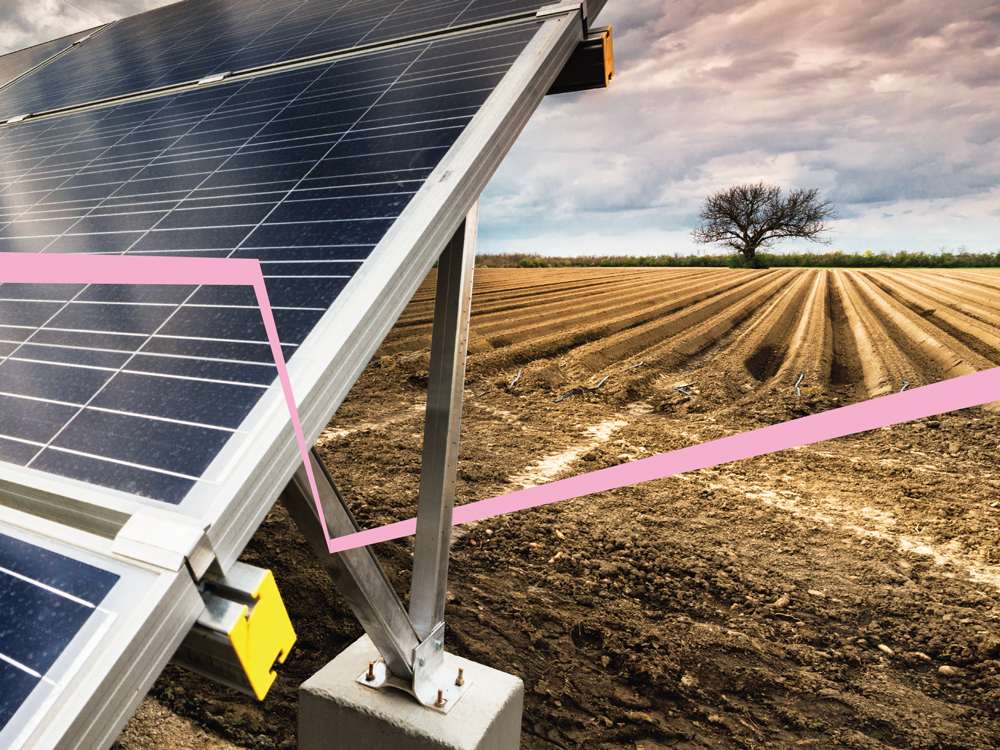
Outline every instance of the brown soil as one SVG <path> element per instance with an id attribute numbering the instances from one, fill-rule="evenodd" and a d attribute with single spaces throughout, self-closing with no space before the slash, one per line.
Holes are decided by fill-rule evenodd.
<path id="1" fill-rule="evenodd" d="M 979 407 L 455 528 L 447 619 L 450 650 L 522 677 L 526 684 L 523 748 L 1000 748 L 1000 547 L 1000 470 L 996 467 L 1000 415 Z M 457 495 L 470 501 L 740 432 L 996 364 L 1000 359 L 991 337 L 1000 335 L 1000 276 L 990 272 L 742 272 L 598 269 L 479 271 L 465 409 Z M 264 704 L 170 667 L 153 688 L 158 701 L 248 748 L 295 747 L 296 687 L 362 632 L 280 506 L 271 512 L 242 559 L 273 570 L 300 638 Z M 415 513 L 428 356 L 400 357 L 428 349 L 432 284 L 423 288 L 318 443 L 320 453 L 365 528 L 409 517 Z M 412 539 L 377 548 L 389 576 L 403 596 L 409 586 Z M 606 316 L 574 325 L 574 315 L 611 288 L 622 295 Z M 649 295 L 648 306 L 633 305 L 636 290 Z"/>
<path id="2" fill-rule="evenodd" d="M 116 746 L 120 750 L 238 750 L 238 746 L 218 737 L 214 732 L 207 731 L 190 718 L 179 716 L 167 708 L 154 698 L 147 697 L 143 701 L 119 737 Z"/>

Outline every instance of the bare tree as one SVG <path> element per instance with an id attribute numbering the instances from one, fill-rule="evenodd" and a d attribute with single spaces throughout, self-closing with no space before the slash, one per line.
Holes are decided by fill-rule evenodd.
<path id="1" fill-rule="evenodd" d="M 718 243 L 742 254 L 748 265 L 755 267 L 760 264 L 755 258 L 756 250 L 768 247 L 778 240 L 788 238 L 802 238 L 826 244 L 830 241 L 818 236 L 829 229 L 826 220 L 837 217 L 831 202 L 820 200 L 817 189 L 793 190 L 783 199 L 780 187 L 759 182 L 755 184 L 741 184 L 713 194 L 706 199 L 700 214 L 701 223 L 692 233 L 696 243 Z"/>

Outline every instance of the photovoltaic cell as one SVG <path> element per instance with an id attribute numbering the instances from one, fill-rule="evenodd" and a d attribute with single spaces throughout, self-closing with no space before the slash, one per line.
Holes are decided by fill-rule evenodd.
<path id="1" fill-rule="evenodd" d="M 540 24 L 532 22 L 192 90 L 0 128 L 0 252 L 155 254 L 260 258 L 285 357 L 294 361 L 295 351 L 394 222 L 532 38 Z M 197 287 L 1 284 L 0 297 L 0 460 L 172 503 L 179 503 L 239 428 L 276 373 L 253 292 L 241 287 Z"/>
<path id="2" fill-rule="evenodd" d="M 69 48 L 75 43 L 93 33 L 95 29 L 90 29 L 0 56 L 0 88 L 39 65 Z"/>
<path id="3" fill-rule="evenodd" d="M 118 580 L 120 576 L 0 533 L 0 732 L 18 709 L 45 679 L 45 675 L 90 618 Z"/>
<path id="4" fill-rule="evenodd" d="M 11 86 L 0 99 L 0 120 L 25 113 L 35 113 L 195 80 L 222 72 L 234 72 L 481 21 L 537 10 L 545 0 L 188 0 L 125 19 L 101 32 L 76 50 Z"/>

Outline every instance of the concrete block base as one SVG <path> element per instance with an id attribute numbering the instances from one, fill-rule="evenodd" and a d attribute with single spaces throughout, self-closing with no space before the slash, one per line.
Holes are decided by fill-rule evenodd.
<path id="1" fill-rule="evenodd" d="M 464 668 L 464 675 L 474 683 L 446 715 L 423 707 L 412 696 L 392 688 L 375 690 L 357 682 L 357 678 L 367 669 L 369 662 L 379 660 L 380 656 L 368 637 L 363 636 L 300 687 L 298 748 L 305 750 L 518 750 L 525 687 L 519 678 L 447 653 L 444 662 L 457 673 L 459 667 Z"/>

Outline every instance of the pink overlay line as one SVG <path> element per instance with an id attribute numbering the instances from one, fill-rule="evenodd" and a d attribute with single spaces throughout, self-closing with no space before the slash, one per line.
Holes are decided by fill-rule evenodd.
<path id="1" fill-rule="evenodd" d="M 644 482 L 849 435 L 951 411 L 980 405 L 1000 399 L 1000 367 L 847 406 L 670 452 L 467 504 L 454 509 L 453 524 L 461 524 Z M 416 530 L 416 518 L 340 537 L 330 544 L 332 553 L 412 535 Z"/>
<path id="2" fill-rule="evenodd" d="M 320 521 L 328 542 L 330 537 L 319 499 L 319 494 L 300 421 L 259 261 L 255 259 L 211 258 L 189 258 L 166 256 L 116 256 L 108 255 L 0 253 L 0 282 L 9 283 L 217 285 L 249 285 L 254 289 L 291 420 L 310 484 Z"/>

